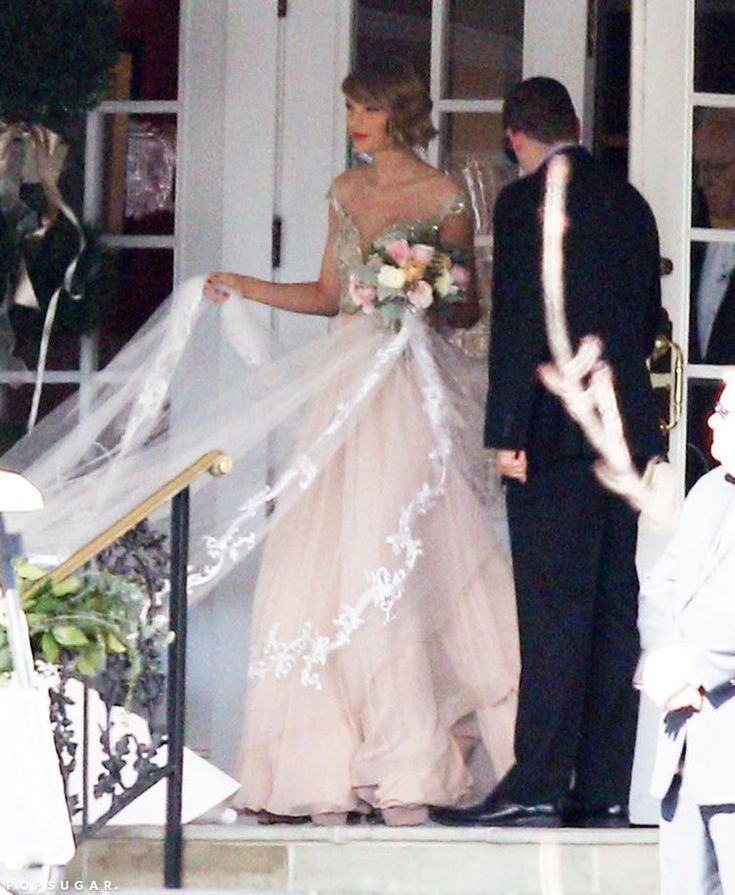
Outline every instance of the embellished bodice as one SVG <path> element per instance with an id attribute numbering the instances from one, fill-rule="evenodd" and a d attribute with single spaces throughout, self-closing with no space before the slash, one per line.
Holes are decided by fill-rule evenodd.
<path id="1" fill-rule="evenodd" d="M 361 234 L 352 217 L 340 203 L 333 186 L 328 190 L 327 197 L 339 218 L 339 227 L 335 242 L 335 253 L 340 279 L 340 314 L 356 314 L 360 309 L 351 299 L 348 289 L 350 275 L 364 265 L 364 257 L 361 245 Z M 468 200 L 462 192 L 458 192 L 449 197 L 438 214 L 432 217 L 396 221 L 383 228 L 376 237 L 380 242 L 403 238 L 411 242 L 424 242 L 435 243 L 442 223 L 451 216 L 470 212 Z"/>

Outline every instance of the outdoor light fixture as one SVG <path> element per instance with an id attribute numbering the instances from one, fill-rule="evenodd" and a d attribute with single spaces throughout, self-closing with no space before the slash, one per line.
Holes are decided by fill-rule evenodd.
<path id="1" fill-rule="evenodd" d="M 0 469 L 0 513 L 7 512 L 15 512 L 39 510 L 44 506 L 43 498 L 39 490 L 26 478 L 22 474 L 8 470 Z"/>

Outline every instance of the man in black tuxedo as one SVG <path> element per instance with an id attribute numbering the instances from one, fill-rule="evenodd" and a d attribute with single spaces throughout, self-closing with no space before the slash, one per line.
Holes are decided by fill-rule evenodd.
<path id="1" fill-rule="evenodd" d="M 643 461 L 664 452 L 646 361 L 654 343 L 661 312 L 657 229 L 649 206 L 631 185 L 606 171 L 578 142 L 579 124 L 568 93 L 561 83 L 548 78 L 532 78 L 513 87 L 506 98 L 502 120 L 507 138 L 525 175 L 502 190 L 495 208 L 490 374 L 485 433 L 486 446 L 497 449 L 497 470 L 507 481 L 507 503 L 518 605 L 522 666 L 515 748 L 517 763 L 485 802 L 465 809 L 436 809 L 432 817 L 442 823 L 466 825 L 557 825 L 565 820 L 589 824 L 625 823 L 637 718 L 637 697 L 631 685 L 639 650 L 636 622 L 638 583 L 635 565 L 638 518 L 626 502 L 603 489 L 592 472 L 593 450 L 557 398 L 543 388 L 536 370 L 549 357 L 541 286 L 542 207 L 547 162 L 554 153 L 565 153 L 570 165 L 564 257 L 566 312 L 573 343 L 589 332 L 600 336 L 613 371 L 625 434 L 633 457 Z"/>

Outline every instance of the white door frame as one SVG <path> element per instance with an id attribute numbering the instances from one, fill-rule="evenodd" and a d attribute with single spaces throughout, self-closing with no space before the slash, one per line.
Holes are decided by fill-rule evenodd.
<path id="1" fill-rule="evenodd" d="M 692 240 L 733 241 L 734 232 L 701 230 L 692 227 L 692 131 L 695 107 L 706 106 L 735 108 L 735 96 L 695 93 L 694 88 L 694 54 L 695 0 L 632 0 L 632 40 L 630 170 L 631 179 L 650 203 L 656 216 L 661 242 L 661 254 L 673 261 L 673 272 L 662 280 L 663 303 L 672 321 L 673 340 L 680 345 L 686 359 L 689 336 L 690 255 Z M 631 818 L 638 823 L 655 823 L 658 815 L 658 805 L 648 794 L 656 731 L 660 714 L 643 697 L 631 799 Z M 679 495 L 684 495 L 687 433 L 686 416 L 688 381 L 693 378 L 719 380 L 726 368 L 718 366 L 685 364 L 682 420 L 670 433 L 669 458 L 679 471 Z M 639 543 L 639 564 L 643 572 L 651 566 L 667 539 L 643 533 Z"/>
<path id="2" fill-rule="evenodd" d="M 673 340 L 685 346 L 688 326 L 683 298 L 688 289 L 689 277 L 688 245 L 682 224 L 688 212 L 689 200 L 684 189 L 688 182 L 687 167 L 691 165 L 685 133 L 692 126 L 682 111 L 687 93 L 687 77 L 691 69 L 690 51 L 686 41 L 689 0 L 633 0 L 631 12 L 631 88 L 629 170 L 630 179 L 650 203 L 658 224 L 662 256 L 673 260 L 673 272 L 662 279 L 662 301 L 672 321 Z M 642 696 L 630 801 L 630 814 L 633 822 L 655 824 L 658 819 L 658 804 L 649 791 L 659 719 L 659 712 Z M 667 537 L 656 537 L 641 527 L 638 555 L 639 570 L 642 576 L 651 567 L 666 542 Z M 669 435 L 669 459 L 680 469 L 684 469 L 686 428 L 681 422 Z"/>

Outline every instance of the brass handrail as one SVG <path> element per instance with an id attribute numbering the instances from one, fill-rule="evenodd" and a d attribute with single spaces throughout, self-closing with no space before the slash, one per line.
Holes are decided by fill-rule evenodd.
<path id="1" fill-rule="evenodd" d="M 56 584 L 66 579 L 100 552 L 126 533 L 164 503 L 185 489 L 205 471 L 214 476 L 224 476 L 232 470 L 232 460 L 228 455 L 218 450 L 211 450 L 193 463 L 77 551 L 59 566 L 34 584 L 30 590 L 29 595 L 49 582 Z"/>

